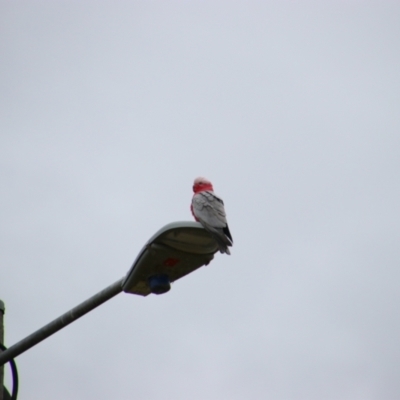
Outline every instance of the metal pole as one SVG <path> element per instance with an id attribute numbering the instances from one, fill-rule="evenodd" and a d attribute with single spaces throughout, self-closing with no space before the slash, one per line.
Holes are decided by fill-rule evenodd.
<path id="1" fill-rule="evenodd" d="M 69 311 L 59 317 L 43 327 L 12 346 L 2 353 L 0 355 L 0 365 L 4 364 L 37 344 L 74 321 L 110 299 L 118 294 L 122 291 L 122 283 L 126 277 L 124 277 L 119 280 Z"/>
<path id="2" fill-rule="evenodd" d="M 5 306 L 4 302 L 0 299 L 0 343 L 3 344 L 4 342 L 4 319 L 3 321 L 5 310 Z M 0 400 L 3 400 L 4 384 L 4 366 L 0 364 Z"/>

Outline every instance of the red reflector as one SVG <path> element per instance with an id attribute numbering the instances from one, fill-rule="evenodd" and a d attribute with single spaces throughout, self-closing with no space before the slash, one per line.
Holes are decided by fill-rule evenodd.
<path id="1" fill-rule="evenodd" d="M 164 265 L 172 267 L 176 265 L 180 260 L 175 258 L 169 258 L 164 261 Z"/>

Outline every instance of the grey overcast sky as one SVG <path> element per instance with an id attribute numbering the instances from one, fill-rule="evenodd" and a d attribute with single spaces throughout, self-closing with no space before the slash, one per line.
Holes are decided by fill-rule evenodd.
<path id="1" fill-rule="evenodd" d="M 162 226 L 172 221 L 189 220 L 192 180 L 202 174 L 213 182 L 216 193 L 224 199 L 234 243 L 231 256 L 217 254 L 212 263 L 174 284 L 169 294 L 144 298 L 123 293 L 17 358 L 20 374 L 20 400 L 64 399 L 291 400 L 395 400 L 400 398 L 400 269 L 400 184 L 400 2 L 392 1 L 0 1 L 0 164 L 1 168 L 0 297 L 6 304 L 6 343 L 8 347 L 125 275 L 141 247 Z"/>

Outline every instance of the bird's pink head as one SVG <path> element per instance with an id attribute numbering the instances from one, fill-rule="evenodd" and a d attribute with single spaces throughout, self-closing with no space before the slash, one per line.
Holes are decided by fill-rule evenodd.
<path id="1" fill-rule="evenodd" d="M 196 193 L 198 193 L 204 191 L 213 191 L 213 187 L 211 182 L 205 178 L 203 177 L 199 177 L 194 180 L 193 188 L 193 192 Z"/>

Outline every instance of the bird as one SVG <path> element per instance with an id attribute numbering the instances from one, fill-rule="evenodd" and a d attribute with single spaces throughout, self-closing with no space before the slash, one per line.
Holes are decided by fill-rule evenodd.
<path id="1" fill-rule="evenodd" d="M 218 248 L 221 253 L 231 254 L 228 247 L 232 247 L 233 241 L 232 236 L 229 230 L 223 200 L 214 194 L 213 185 L 209 180 L 203 177 L 199 177 L 194 180 L 193 189 L 194 194 L 192 198 L 191 211 L 195 220 L 201 223 L 204 228 L 211 234 L 218 244 Z"/>

